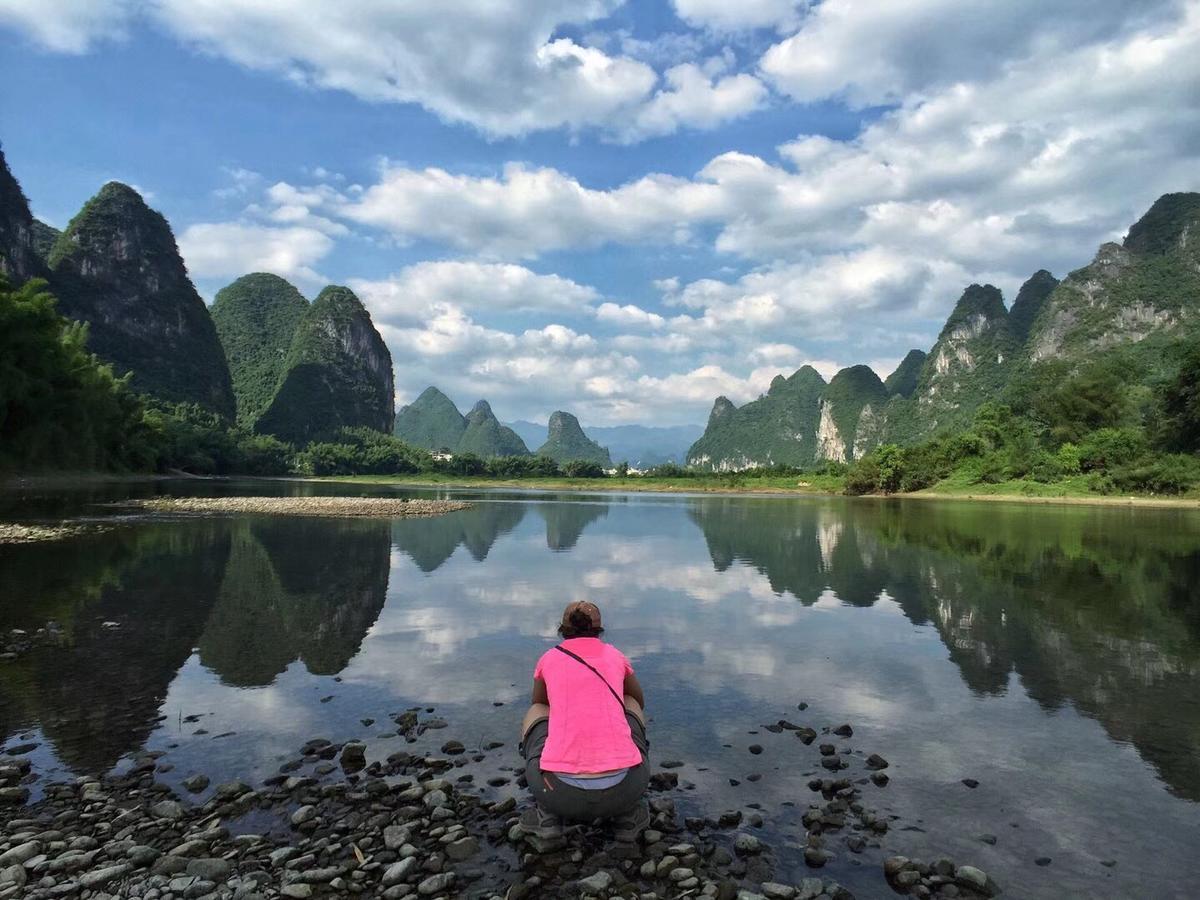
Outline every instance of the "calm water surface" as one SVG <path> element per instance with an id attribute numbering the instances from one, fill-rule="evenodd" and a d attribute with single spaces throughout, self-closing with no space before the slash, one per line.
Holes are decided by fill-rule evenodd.
<path id="1" fill-rule="evenodd" d="M 565 601 L 587 597 L 604 607 L 609 639 L 630 655 L 648 692 L 653 760 L 681 759 L 682 811 L 711 814 L 759 803 L 783 880 L 805 875 L 801 851 L 816 749 L 760 727 L 784 718 L 818 728 L 850 721 L 855 751 L 887 756 L 891 785 L 863 788 L 870 804 L 899 816 L 880 847 L 855 857 L 834 837 L 837 860 L 826 869 L 862 897 L 891 896 L 878 871 L 883 855 L 947 855 L 990 871 L 1012 897 L 1194 897 L 1200 880 L 1200 518 L 1195 511 L 794 498 L 457 492 L 477 505 L 437 519 L 388 521 L 278 518 L 148 518 L 105 504 L 126 495 L 173 491 L 396 493 L 355 487 L 192 483 L 0 495 L 0 518 L 31 522 L 74 516 L 107 520 L 105 532 L 53 544 L 0 547 L 0 630 L 59 623 L 65 640 L 0 664 L 0 746 L 37 742 L 33 758 L 46 777 L 119 768 L 141 749 L 166 749 L 171 783 L 202 770 L 215 778 L 265 779 L 311 737 L 366 738 L 372 759 L 399 749 L 386 714 L 414 705 L 434 707 L 452 726 L 426 736 L 433 750 L 451 734 L 466 743 L 508 741 L 500 757 L 481 764 L 479 781 L 517 763 L 514 734 L 527 699 L 533 661 L 553 640 L 557 615 Z"/>

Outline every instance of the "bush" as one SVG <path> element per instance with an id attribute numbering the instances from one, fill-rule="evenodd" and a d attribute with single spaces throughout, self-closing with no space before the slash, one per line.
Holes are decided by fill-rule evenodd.
<path id="1" fill-rule="evenodd" d="M 541 456 L 508 456 L 492 458 L 486 461 L 486 473 L 491 476 L 501 478 L 558 477 L 561 473 L 558 465 L 551 457 Z"/>
<path id="2" fill-rule="evenodd" d="M 1060 481 L 1064 477 L 1065 471 L 1057 455 L 1041 451 L 1030 468 L 1029 475 L 1033 480 L 1042 483 L 1052 483 Z"/>
<path id="3" fill-rule="evenodd" d="M 1112 482 L 1118 490 L 1125 491 L 1176 495 L 1185 493 L 1200 482 L 1200 458 L 1184 455 L 1171 455 L 1117 469 L 1111 476 Z"/>
<path id="4" fill-rule="evenodd" d="M 439 462 L 436 467 L 440 471 L 459 476 L 480 476 L 488 474 L 488 464 L 482 458 L 470 453 L 460 453 L 445 461 Z"/>
<path id="5" fill-rule="evenodd" d="M 1079 475 L 1082 470 L 1080 449 L 1074 444 L 1069 442 L 1062 445 L 1058 450 L 1056 454 L 1057 463 L 1065 476 Z"/>
<path id="6" fill-rule="evenodd" d="M 861 495 L 879 492 L 880 476 L 879 465 L 873 455 L 867 455 L 853 464 L 846 476 L 845 493 L 852 495 Z"/>
<path id="7" fill-rule="evenodd" d="M 903 454 L 899 447 L 893 444 L 885 444 L 876 449 L 874 453 L 876 464 L 878 468 L 878 488 L 884 493 L 893 493 L 899 489 L 902 481 L 904 470 L 904 461 Z"/>
<path id="8" fill-rule="evenodd" d="M 562 466 L 562 474 L 568 478 L 602 478 L 606 476 L 604 470 L 599 464 L 584 460 L 570 460 Z"/>
<path id="9" fill-rule="evenodd" d="M 691 478 L 703 474 L 697 470 L 690 469 L 673 462 L 667 462 L 649 469 L 647 474 L 654 477 L 667 478 Z"/>
<path id="10" fill-rule="evenodd" d="M 1079 446 L 1079 462 L 1082 471 L 1106 471 L 1131 464 L 1146 453 L 1148 448 L 1145 436 L 1140 430 L 1129 428 L 1105 428 L 1089 433 Z"/>
<path id="11" fill-rule="evenodd" d="M 401 474 L 419 472 L 431 461 L 429 455 L 397 438 L 366 428 L 342 429 L 332 440 L 312 442 L 297 455 L 296 467 L 301 473 L 314 475 Z"/>
<path id="12" fill-rule="evenodd" d="M 237 444 L 241 462 L 237 469 L 237 473 L 254 476 L 285 476 L 293 470 L 296 455 L 293 447 L 272 436 L 267 435 L 239 434 Z"/>

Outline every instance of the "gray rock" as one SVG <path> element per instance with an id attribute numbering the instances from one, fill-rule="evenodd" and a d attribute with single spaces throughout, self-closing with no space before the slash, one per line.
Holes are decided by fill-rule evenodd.
<path id="1" fill-rule="evenodd" d="M 391 886 L 399 883 L 403 881 L 412 873 L 416 870 L 418 866 L 416 857 L 409 857 L 394 864 L 387 869 L 382 878 L 382 884 L 386 886 Z"/>
<path id="2" fill-rule="evenodd" d="M 805 878 L 800 882 L 795 900 L 814 900 L 824 892 L 823 884 L 819 878 Z"/>
<path id="3" fill-rule="evenodd" d="M 302 883 L 292 883 L 281 888 L 280 892 L 281 896 L 298 900 L 305 900 L 313 896 L 313 890 L 310 885 Z"/>
<path id="4" fill-rule="evenodd" d="M 153 847 L 142 845 L 131 847 L 126 853 L 127 857 L 132 865 L 137 868 L 143 868 L 152 865 L 161 855 L 159 851 Z"/>
<path id="5" fill-rule="evenodd" d="M 154 804 L 149 808 L 149 812 L 156 818 L 173 821 L 177 821 L 183 817 L 183 809 L 180 803 L 169 800 L 165 800 Z"/>
<path id="6" fill-rule="evenodd" d="M 885 859 L 883 865 L 885 877 L 892 878 L 909 865 L 910 861 L 907 857 L 896 855 Z"/>
<path id="7" fill-rule="evenodd" d="M 396 850 L 403 846 L 408 840 L 410 835 L 409 829 L 402 826 L 391 825 L 384 828 L 383 833 L 384 844 L 387 850 Z"/>
<path id="8" fill-rule="evenodd" d="M 251 791 L 250 787 L 244 783 L 239 781 L 232 781 L 221 784 L 217 787 L 213 795 L 218 799 L 224 801 L 228 801 L 239 797 Z"/>
<path id="9" fill-rule="evenodd" d="M 815 846 L 810 846 L 805 848 L 804 853 L 804 858 L 807 865 L 814 868 L 819 868 L 825 865 L 833 856 L 830 852 Z"/>
<path id="10" fill-rule="evenodd" d="M 222 881 L 228 878 L 232 871 L 232 866 L 227 860 L 215 858 L 202 858 L 190 860 L 185 873 L 212 882 Z"/>
<path id="11" fill-rule="evenodd" d="M 16 864 L 22 864 L 28 860 L 40 854 L 42 850 L 42 845 L 39 841 L 31 840 L 18 845 L 0 855 L 0 868 Z"/>
<path id="12" fill-rule="evenodd" d="M 291 823 L 295 826 L 301 825 L 317 817 L 317 811 L 315 807 L 311 805 L 304 805 L 295 810 L 291 817 Z"/>
<path id="13" fill-rule="evenodd" d="M 432 896 L 446 890 L 452 886 L 455 880 L 456 876 L 454 872 L 443 872 L 429 877 L 420 882 L 417 889 L 419 895 L 424 896 Z"/>
<path id="14" fill-rule="evenodd" d="M 888 768 L 889 764 L 887 760 L 878 754 L 873 753 L 867 758 L 866 763 L 867 767 L 871 769 L 876 770 Z"/>
<path id="15" fill-rule="evenodd" d="M 745 834 L 738 834 L 734 841 L 734 849 L 740 855 L 752 855 L 761 853 L 763 849 L 761 841 L 756 836 Z"/>
<path id="16" fill-rule="evenodd" d="M 601 869 L 592 875 L 578 881 L 578 886 L 583 890 L 590 893 L 598 893 L 606 890 L 611 886 L 613 879 L 611 874 Z"/>
<path id="17" fill-rule="evenodd" d="M 151 870 L 153 875 L 169 876 L 181 873 L 187 870 L 188 859 L 174 854 L 168 854 L 158 858 L 153 864 Z"/>
<path id="18" fill-rule="evenodd" d="M 327 867 L 306 870 L 301 873 L 298 880 L 310 884 L 327 884 L 333 882 L 342 874 L 343 870 L 341 866 L 331 866 Z"/>
<path id="19" fill-rule="evenodd" d="M 131 870 L 131 866 L 125 862 L 87 873 L 80 877 L 78 882 L 81 887 L 89 890 L 97 888 L 123 876 Z"/>
<path id="20" fill-rule="evenodd" d="M 968 865 L 958 866 L 955 872 L 955 882 L 961 886 L 982 892 L 987 890 L 988 882 L 988 876 L 981 869 Z"/>
<path id="21" fill-rule="evenodd" d="M 199 793 L 205 790 L 210 784 L 210 779 L 206 776 L 202 774 L 197 774 L 189 777 L 182 782 L 182 786 L 191 793 Z"/>
<path id="22" fill-rule="evenodd" d="M 19 888 L 25 886 L 27 879 L 26 869 L 21 865 L 15 864 L 5 868 L 0 868 L 0 887 L 6 887 L 10 885 L 15 885 Z"/>
<path id="23" fill-rule="evenodd" d="M 793 900 L 797 893 L 796 888 L 785 884 L 770 882 L 766 882 L 761 885 L 762 894 L 769 900 Z"/>
<path id="24" fill-rule="evenodd" d="M 451 860 L 458 861 L 463 861 L 470 858 L 479 852 L 480 848 L 479 841 L 474 837 L 468 836 L 450 843 L 445 846 L 445 853 Z"/>

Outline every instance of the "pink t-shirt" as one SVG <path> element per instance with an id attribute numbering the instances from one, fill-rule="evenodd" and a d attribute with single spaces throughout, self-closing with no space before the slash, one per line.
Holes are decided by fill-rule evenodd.
<path id="1" fill-rule="evenodd" d="M 542 770 L 567 774 L 602 772 L 636 766 L 641 762 L 641 753 L 633 742 L 624 707 L 593 672 L 576 660 L 556 649 L 551 649 L 540 657 L 533 676 L 545 682 L 551 710 L 548 733 L 540 761 Z M 572 638 L 562 642 L 562 646 L 585 660 L 600 673 L 620 698 L 623 694 L 624 678 L 634 672 L 627 658 L 619 650 L 597 638 Z"/>

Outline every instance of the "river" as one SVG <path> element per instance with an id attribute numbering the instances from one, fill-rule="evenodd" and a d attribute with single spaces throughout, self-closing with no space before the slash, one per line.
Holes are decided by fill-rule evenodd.
<path id="1" fill-rule="evenodd" d="M 852 723 L 855 754 L 881 753 L 889 762 L 887 788 L 866 787 L 878 808 L 895 816 L 887 835 L 859 856 L 831 839 L 836 858 L 823 870 L 862 897 L 891 896 L 878 871 L 884 855 L 947 856 L 982 867 L 1013 897 L 1193 897 L 1200 886 L 1200 512 L 1180 510 L 802 497 L 437 491 L 475 506 L 434 519 L 366 520 L 144 515 L 111 502 L 156 493 L 325 492 L 432 496 L 430 491 L 275 482 L 167 482 L 57 491 L 30 489 L 0 494 L 0 518 L 28 522 L 78 519 L 104 529 L 56 542 L 0 547 L 0 631 L 58 625 L 62 636 L 0 664 L 0 747 L 27 745 L 41 782 L 119 768 L 144 749 L 165 751 L 162 779 L 175 786 L 192 772 L 261 782 L 311 737 L 366 739 L 373 758 L 394 750 L 388 712 L 432 706 L 463 742 L 514 741 L 535 660 L 550 645 L 563 603 L 587 597 L 602 606 L 609 639 L 629 655 L 647 692 L 653 761 L 680 760 L 678 801 L 685 814 L 759 810 L 783 880 L 804 877 L 802 812 L 818 755 L 789 732 L 765 729 L 782 719 L 816 728 Z M 513 783 L 485 790 L 516 793 Z"/>

